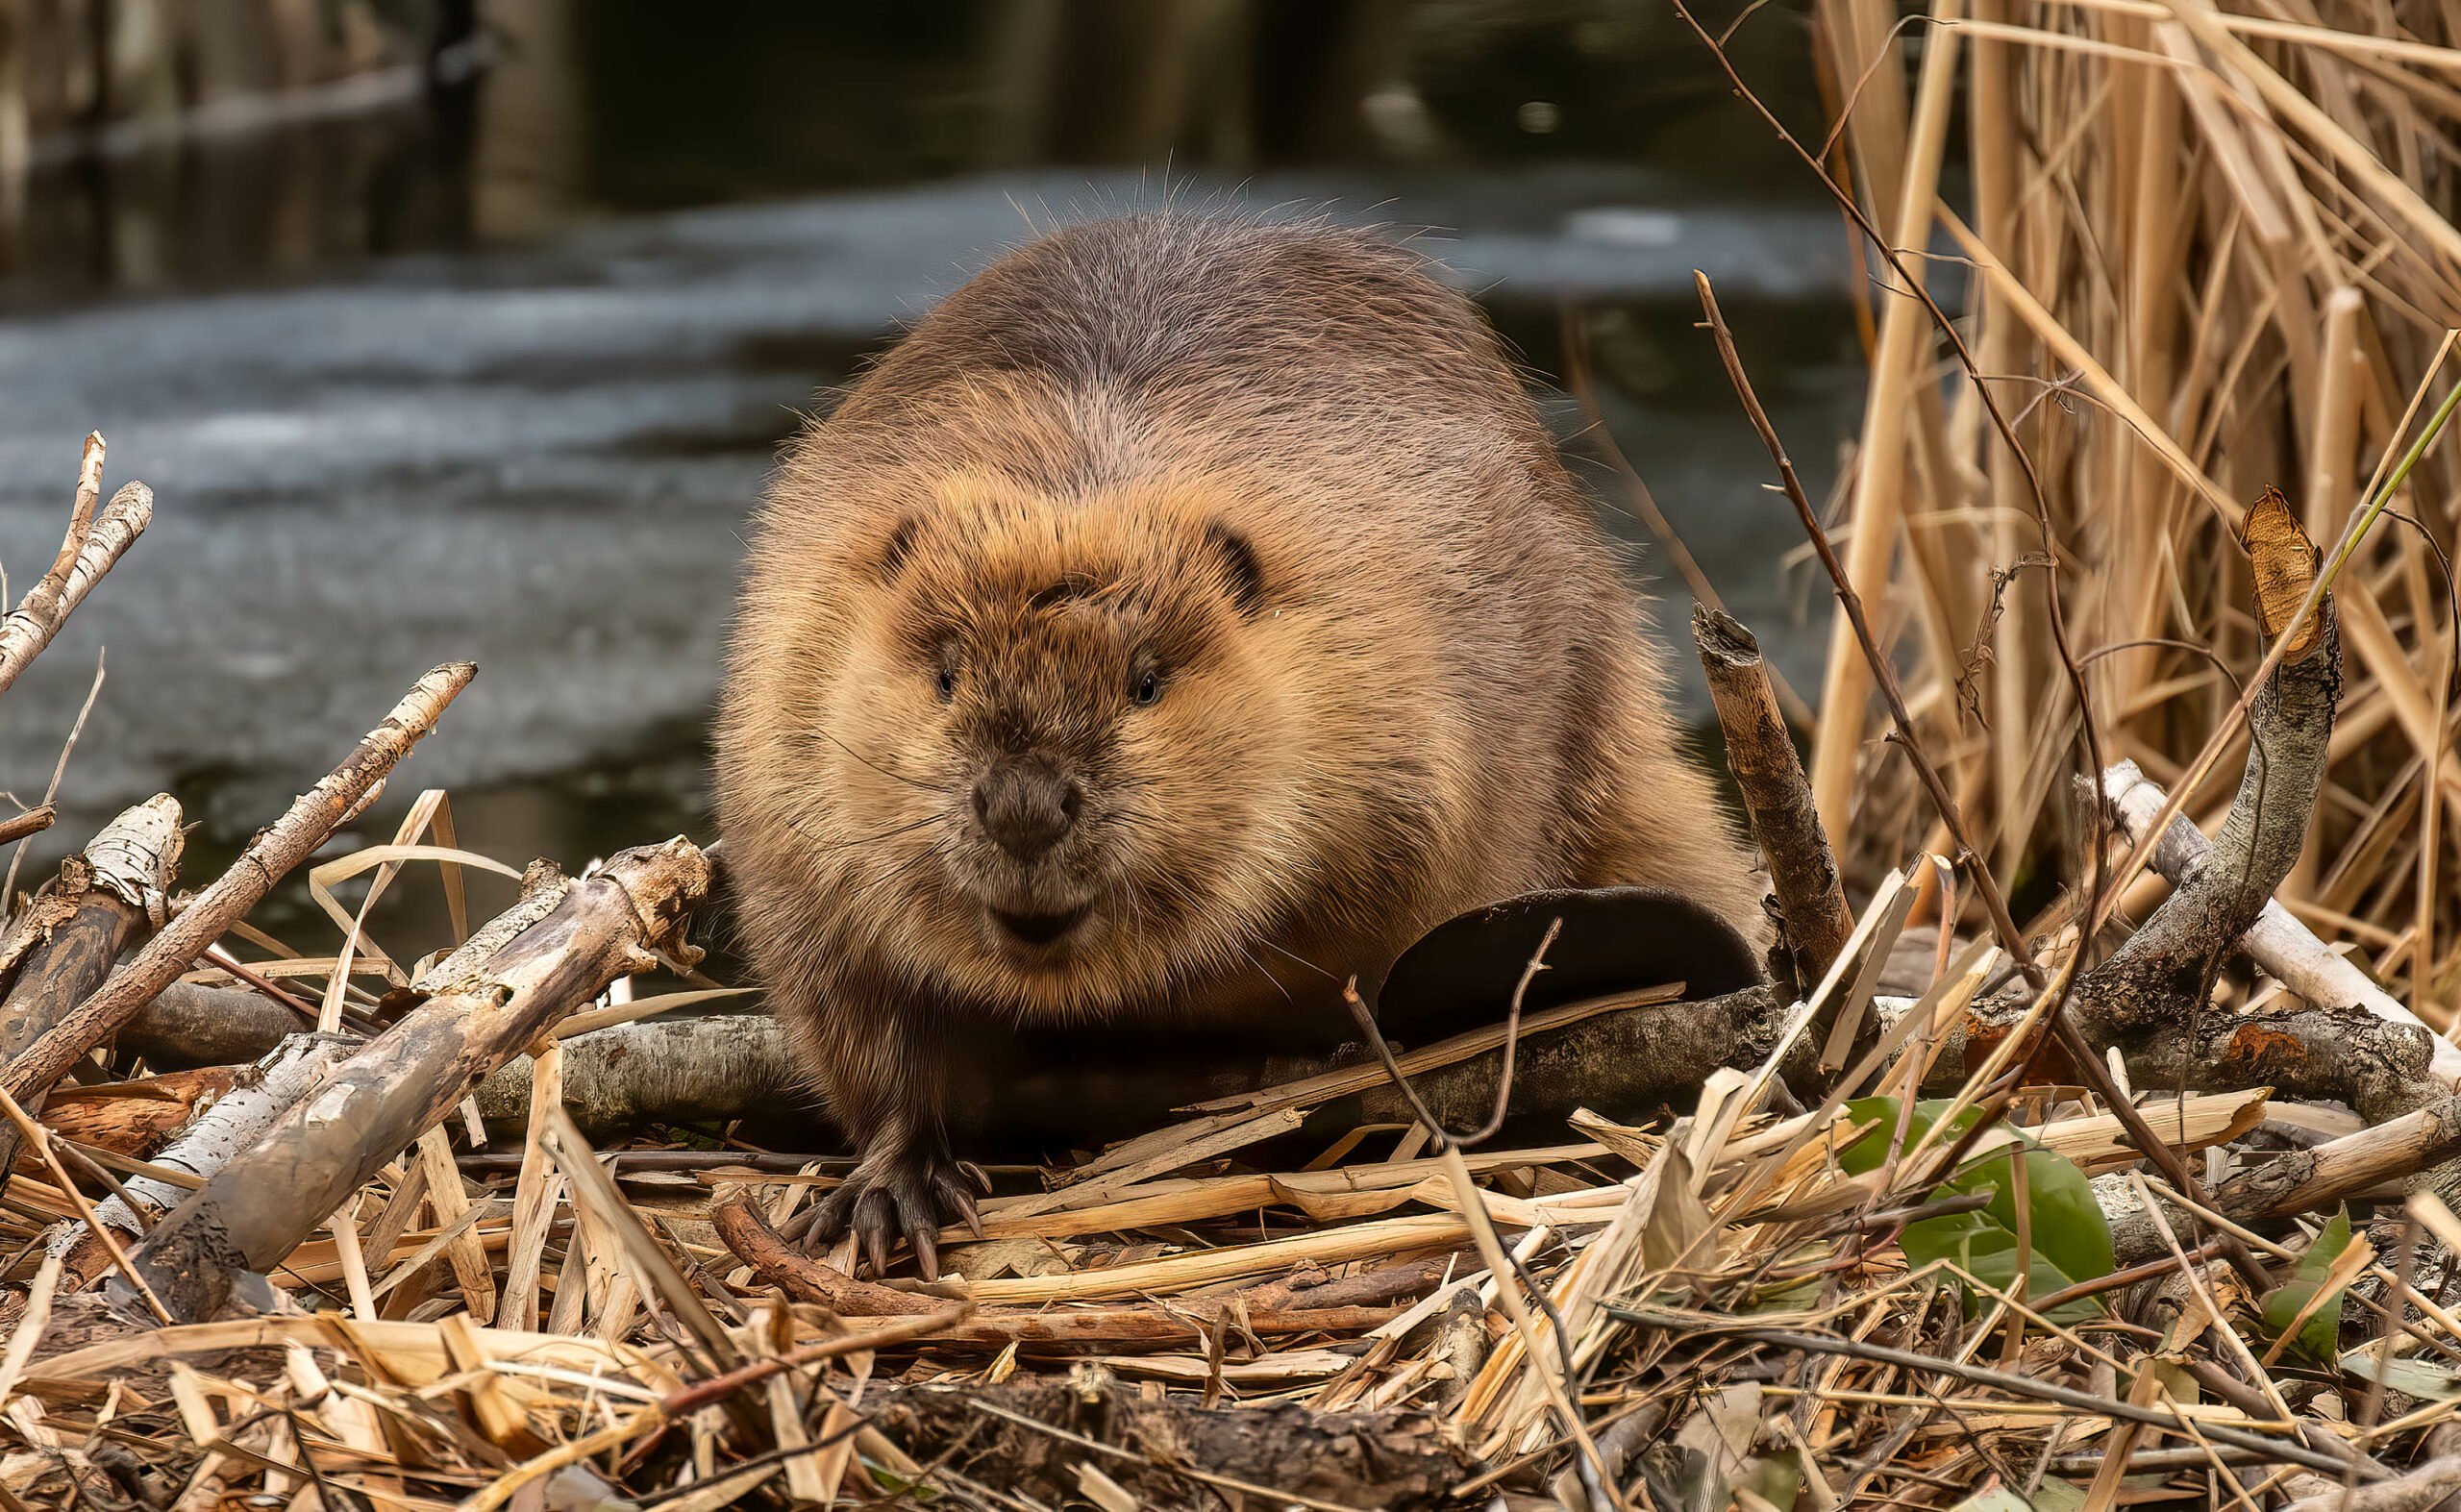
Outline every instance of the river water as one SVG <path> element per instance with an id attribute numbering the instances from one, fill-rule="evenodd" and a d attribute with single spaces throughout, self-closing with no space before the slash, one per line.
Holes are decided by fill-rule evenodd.
<path id="1" fill-rule="evenodd" d="M 935 155 L 923 125 L 968 77 L 968 54 L 866 34 L 852 62 L 887 111 L 894 148 L 831 140 L 784 168 L 734 143 L 755 126 L 667 103 L 654 149 L 630 99 L 657 37 L 604 36 L 556 11 L 563 48 L 509 49 L 474 89 L 172 146 L 61 147 L 31 181 L 0 290 L 0 559 L 18 593 L 50 560 L 87 429 L 110 438 L 109 485 L 142 478 L 157 493 L 156 524 L 0 707 L 0 786 L 37 803 L 102 655 L 109 674 L 62 786 L 62 823 L 28 858 L 57 856 L 120 806 L 167 786 L 191 806 L 201 861 L 227 853 L 329 767 L 426 667 L 467 657 L 483 669 L 357 837 L 385 830 L 417 787 L 451 787 L 463 843 L 512 861 L 547 854 L 570 863 L 681 829 L 708 837 L 702 743 L 748 509 L 799 411 L 971 271 L 1042 224 L 1164 204 L 1292 211 L 1409 230 L 1516 343 L 1567 436 L 1581 429 L 1574 405 L 1553 387 L 1568 303 L 1590 334 L 1610 430 L 1721 592 L 1806 692 L 1815 689 L 1826 606 L 1786 559 L 1802 537 L 1695 322 L 1692 269 L 1710 273 L 1808 484 L 1825 489 L 1861 403 L 1845 243 L 1835 215 L 1766 151 L 1724 145 L 1758 129 L 1678 67 L 1678 109 L 1628 105 L 1588 71 L 1506 50 L 1520 75 L 1481 83 L 1510 116 L 1413 154 L 1341 143 L 1190 152 L 1185 126 L 1142 166 L 1116 142 Z M 1592 436 L 1572 443 L 1676 639 L 1671 660 L 1697 700 L 1681 585 L 1629 519 Z M 1621 111 L 1677 122 L 1614 152 L 1576 123 Z M 1432 85 L 1422 107 L 1483 120 Z M 758 35 L 694 44 L 754 56 Z"/>

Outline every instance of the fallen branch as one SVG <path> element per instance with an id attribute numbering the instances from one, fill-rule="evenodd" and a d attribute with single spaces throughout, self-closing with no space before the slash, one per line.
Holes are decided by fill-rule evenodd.
<path id="1" fill-rule="evenodd" d="M 1766 664 L 1749 629 L 1724 612 L 1700 604 L 1693 611 L 1693 632 L 1726 744 L 1727 763 L 1741 790 L 1753 834 L 1769 870 L 1784 939 L 1793 956 L 1797 982 L 1808 986 L 1821 980 L 1852 933 L 1852 924 L 1839 872 L 1790 732 L 1778 709 Z"/>
<path id="2" fill-rule="evenodd" d="M 2079 1026 L 2114 1039 L 2173 1019 L 2205 1003 L 2221 962 L 2257 921 L 2305 843 L 2324 769 L 2339 688 L 2338 632 L 2329 595 L 2272 679 L 2258 690 L 2250 706 L 2250 747 L 2237 794 L 2221 831 L 2200 863 L 2184 867 L 2174 894 L 2111 957 L 2085 977 L 2077 988 Z M 2250 510 L 2247 527 L 2259 592 L 2258 616 L 2271 631 L 2289 619 L 2275 595 L 2295 606 L 2316 575 L 2314 554 L 2277 492 Z"/>
<path id="3" fill-rule="evenodd" d="M 91 502 L 98 493 L 103 448 L 99 434 L 88 435 L 71 524 L 53 566 L 0 623 L 0 691 L 5 691 L 52 640 L 70 614 L 150 523 L 153 501 L 150 489 L 138 482 L 124 485 L 97 515 Z"/>
<path id="4" fill-rule="evenodd" d="M 1181 1297 L 1167 1305 L 978 1309 L 933 1333 L 932 1344 L 1054 1351 L 1205 1346 L 1211 1331 L 1228 1324 L 1262 1337 L 1315 1332 L 1358 1333 L 1398 1317 L 1399 1309 L 1375 1304 L 1424 1292 L 1441 1282 L 1451 1262 L 1449 1257 L 1377 1270 L 1302 1290 L 1280 1281 L 1215 1297 Z M 938 1313 L 945 1300 L 856 1279 L 793 1249 L 765 1222 L 748 1191 L 739 1189 L 712 1206 L 710 1220 L 723 1243 L 756 1274 L 792 1298 L 850 1318 L 911 1317 Z"/>
<path id="5" fill-rule="evenodd" d="M 428 999 L 334 1072 L 305 1104 L 290 1109 L 264 1136 L 165 1218 L 133 1258 L 178 1319 L 208 1319 L 223 1304 L 238 1270 L 269 1270 L 386 1162 L 448 1114 L 475 1082 L 534 1041 L 559 1019 L 590 1001 L 613 979 L 652 968 L 652 948 L 688 953 L 673 936 L 678 920 L 707 890 L 708 868 L 696 848 L 682 838 L 619 854 L 598 874 L 573 884 L 550 913 L 498 950 L 463 991 Z"/>
<path id="6" fill-rule="evenodd" d="M 2289 1503 L 2282 1512 L 2427 1512 L 2461 1491 L 2461 1456 L 2449 1456 L 2424 1463 L 2394 1478 L 2348 1489 L 2338 1482 L 2316 1476 L 2293 1477 L 2283 1489 L 2301 1498 Z"/>
<path id="7" fill-rule="evenodd" d="M 13 1060 L 107 979 L 120 953 L 140 930 L 165 917 L 165 894 L 175 879 L 183 849 L 182 807 L 170 795 L 159 795 L 121 813 L 98 831 L 85 853 L 62 862 L 57 881 L 18 918 L 8 943 L 0 948 L 0 968 L 13 968 L 14 976 L 0 1008 L 0 1060 Z"/>
<path id="8" fill-rule="evenodd" d="M 304 1015 L 254 990 L 176 982 L 167 985 L 129 1020 L 116 1036 L 117 1048 L 158 1069 L 180 1069 L 207 1065 L 244 1065 L 263 1057 L 292 1033 L 312 1026 Z"/>
<path id="9" fill-rule="evenodd" d="M 2292 1152 L 2244 1171 L 2210 1191 L 2207 1198 L 2215 1212 L 2250 1227 L 2301 1213 L 2315 1211 L 2461 1155 L 2461 1097 L 2456 1097 L 2308 1150 Z M 2123 1265 L 2150 1260 L 2167 1252 L 2167 1243 L 2150 1217 L 2140 1212 L 2114 1224 L 2114 1249 Z M 2169 1214 L 2174 1227 L 2193 1220 L 2189 1214 L 2175 1210 Z"/>
<path id="10" fill-rule="evenodd" d="M 672 1020 L 642 1021 L 576 1035 L 562 1042 L 563 1106 L 585 1135 L 598 1140 L 656 1124 L 717 1124 L 810 1104 L 809 1077 L 779 1023 L 766 1015 L 729 1014 Z M 473 1092 L 482 1114 L 489 1123 L 527 1124 L 532 1084 L 532 1060 L 524 1053 L 493 1072 Z"/>
<path id="11" fill-rule="evenodd" d="M 113 1034 L 258 903 L 277 880 L 311 854 L 428 730 L 477 670 L 471 663 L 441 665 L 420 680 L 387 717 L 331 773 L 249 845 L 236 863 L 88 998 L 8 1063 L 0 1083 L 11 1096 L 31 1105 L 90 1051 Z"/>
<path id="12" fill-rule="evenodd" d="M 2449 1087 L 2461 1087 L 2461 1047 L 2444 1040 L 2345 956 L 2336 953 L 2277 901 L 2268 898 L 2255 920 L 2241 936 L 2240 945 L 2256 963 L 2297 996 L 2319 1007 L 2358 1007 L 2389 1023 L 2413 1027 L 2429 1035 L 2429 1073 Z M 2103 775 L 2103 799 L 2132 843 L 2141 843 L 2153 820 L 2168 803 L 2167 791 L 2144 776 L 2133 761 L 2118 762 Z M 2177 816 L 2150 859 L 2153 869 L 2175 884 L 2205 864 L 2212 845 L 2184 816 Z"/>
<path id="13" fill-rule="evenodd" d="M 239 1153 L 250 1149 L 333 1068 L 359 1047 L 360 1041 L 343 1036 L 303 1033 L 290 1036 L 263 1060 L 244 1071 L 235 1084 L 149 1163 L 199 1178 L 210 1178 Z M 139 1205 L 136 1209 L 116 1195 L 96 1208 L 97 1220 L 134 1238 L 143 1236 L 160 1215 L 180 1205 L 191 1189 L 162 1178 L 139 1174 L 124 1181 L 122 1190 Z M 56 1234 L 49 1252 L 62 1257 L 63 1279 L 72 1293 L 93 1282 L 111 1263 L 102 1243 L 80 1222 Z"/>
<path id="14" fill-rule="evenodd" d="M 0 844 L 9 844 L 47 830 L 57 821 L 57 811 L 53 805 L 45 804 L 0 821 Z"/>

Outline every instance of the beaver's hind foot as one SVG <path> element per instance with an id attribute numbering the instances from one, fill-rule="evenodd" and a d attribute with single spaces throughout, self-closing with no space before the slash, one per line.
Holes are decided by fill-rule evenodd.
<path id="1" fill-rule="evenodd" d="M 858 1261 L 867 1261 L 872 1276 L 885 1276 L 894 1243 L 902 1236 L 912 1248 L 920 1274 L 927 1280 L 939 1278 L 936 1237 L 944 1220 L 965 1224 L 978 1240 L 984 1236 L 974 1192 L 989 1190 L 987 1178 L 978 1167 L 955 1159 L 945 1149 L 908 1147 L 890 1155 L 870 1154 L 819 1204 L 804 1242 L 812 1252 L 826 1252 L 851 1231 L 858 1239 Z"/>

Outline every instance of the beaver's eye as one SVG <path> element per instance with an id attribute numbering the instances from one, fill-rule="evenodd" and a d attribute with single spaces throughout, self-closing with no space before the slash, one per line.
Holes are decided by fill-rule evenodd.
<path id="1" fill-rule="evenodd" d="M 953 700 L 957 685 L 957 675 L 953 669 L 943 667 L 936 675 L 936 693 L 941 702 L 946 703 Z"/>
<path id="2" fill-rule="evenodd" d="M 1157 674 L 1150 669 L 1141 674 L 1132 690 L 1133 701 L 1139 706 L 1152 706 L 1158 699 L 1160 687 Z"/>

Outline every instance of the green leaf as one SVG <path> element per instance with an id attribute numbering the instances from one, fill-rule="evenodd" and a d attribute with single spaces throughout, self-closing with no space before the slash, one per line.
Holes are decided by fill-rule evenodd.
<path id="1" fill-rule="evenodd" d="M 2276 1336 L 2284 1331 L 2324 1283 L 2336 1258 L 2352 1244 L 2355 1235 L 2345 1209 L 2337 1211 L 2302 1254 L 2290 1281 L 2264 1296 L 2260 1313 L 2266 1328 Z M 2336 1287 L 2303 1323 L 2291 1347 L 2319 1363 L 2331 1365 L 2338 1355 L 2342 1319 L 2342 1292 Z"/>
<path id="2" fill-rule="evenodd" d="M 1986 1284 L 2006 1291 L 2016 1282 L 2018 1216 L 2014 1158 L 2024 1158 L 2029 1252 L 2027 1296 L 2045 1296 L 2079 1280 L 2108 1275 L 2116 1267 L 2109 1229 L 2083 1173 L 2063 1156 L 2039 1149 L 2022 1129 L 2009 1128 L 2015 1143 L 1968 1166 L 1939 1188 L 1940 1195 L 1988 1195 L 1987 1205 L 1976 1211 L 1920 1220 L 1905 1226 L 1900 1246 L 1916 1267 L 1945 1258 Z M 1841 1167 L 1857 1176 L 1881 1167 L 1900 1116 L 1900 1103 L 1890 1097 L 1850 1101 L 1846 1110 L 1854 1123 L 1877 1125 L 1839 1153 Z M 1920 1139 L 1947 1108 L 1945 1101 L 1917 1103 L 1907 1116 L 1907 1145 Z M 2089 1299 L 2058 1308 L 2051 1316 L 2060 1323 L 2098 1315 L 2101 1303 Z M 1940 1138 L 1952 1139 L 1973 1127 L 1980 1109 L 1968 1106 L 1950 1122 Z M 1975 1297 L 1967 1296 L 1968 1311 L 1976 1310 Z"/>
<path id="3" fill-rule="evenodd" d="M 2461 1397 L 2461 1374 L 2424 1359 L 2397 1357 L 2385 1363 L 2382 1373 L 2383 1384 L 2389 1389 L 2424 1400 L 2449 1400 Z M 2376 1379 L 2379 1342 L 2372 1341 L 2342 1353 L 2339 1367 L 2348 1374 L 2369 1382 Z"/>
<path id="4" fill-rule="evenodd" d="M 2003 1483 L 1997 1481 L 1955 1504 L 1950 1512 L 2077 1512 L 2084 1502 L 2084 1493 L 2057 1477 L 2046 1477 L 2040 1483 L 2029 1501 Z"/>

